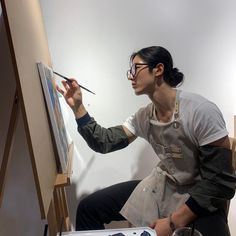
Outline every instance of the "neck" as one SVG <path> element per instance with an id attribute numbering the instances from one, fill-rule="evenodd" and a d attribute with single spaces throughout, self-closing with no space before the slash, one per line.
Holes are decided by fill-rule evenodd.
<path id="1" fill-rule="evenodd" d="M 154 92 L 152 97 L 150 97 L 155 107 L 156 116 L 159 121 L 162 122 L 166 122 L 170 121 L 174 112 L 175 107 L 176 93 L 176 89 L 174 89 L 168 86 L 169 87 L 166 87 Z"/>

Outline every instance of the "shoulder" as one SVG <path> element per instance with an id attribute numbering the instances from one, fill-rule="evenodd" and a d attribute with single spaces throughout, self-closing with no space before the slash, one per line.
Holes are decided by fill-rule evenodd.
<path id="1" fill-rule="evenodd" d="M 153 105 L 154 104 L 150 103 L 146 106 L 144 107 L 142 107 L 134 114 L 137 119 L 146 119 L 150 117 L 152 113 Z"/>
<path id="2" fill-rule="evenodd" d="M 146 138 L 146 133 L 148 129 L 149 124 L 149 120 L 152 110 L 152 103 L 151 103 L 146 106 L 141 108 L 135 113 L 126 119 L 126 121 L 122 124 L 127 128 L 134 134 L 134 135 L 139 136 Z"/>
<path id="3" fill-rule="evenodd" d="M 217 105 L 211 101 L 200 95 L 183 91 L 180 91 L 180 106 L 182 117 L 185 122 L 186 127 L 197 142 L 200 146 L 205 145 L 209 143 L 217 140 L 229 134 L 226 129 L 226 125 L 224 120 L 223 115 Z"/>
<path id="4" fill-rule="evenodd" d="M 200 105 L 205 103 L 210 102 L 209 100 L 202 96 L 198 94 L 194 93 L 187 92 L 182 90 L 179 90 L 179 96 L 181 103 L 184 103 L 184 105 L 188 105 L 193 107 L 194 108 L 198 107 Z"/>
<path id="5" fill-rule="evenodd" d="M 216 104 L 204 97 L 198 94 L 188 92 L 179 90 L 180 106 L 186 111 L 187 109 L 189 113 L 190 111 L 192 115 L 207 115 L 211 116 L 213 115 L 211 112 L 217 113 L 222 115 L 220 110 Z"/>

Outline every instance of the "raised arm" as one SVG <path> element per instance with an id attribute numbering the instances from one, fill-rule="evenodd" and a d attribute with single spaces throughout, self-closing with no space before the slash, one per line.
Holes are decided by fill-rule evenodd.
<path id="1" fill-rule="evenodd" d="M 97 152 L 106 153 L 118 150 L 126 147 L 131 142 L 137 137 L 131 133 L 127 128 L 120 125 L 108 128 L 101 127 L 88 113 L 83 104 L 82 99 L 82 94 L 79 86 L 76 80 L 72 80 L 72 84 L 64 81 L 62 82 L 65 90 L 58 88 L 57 89 L 64 97 L 68 105 L 70 106 L 74 113 L 78 127 L 78 131 L 85 140 L 90 148 Z"/>

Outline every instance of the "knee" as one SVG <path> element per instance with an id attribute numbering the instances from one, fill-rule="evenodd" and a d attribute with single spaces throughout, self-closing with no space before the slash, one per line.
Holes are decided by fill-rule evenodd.
<path id="1" fill-rule="evenodd" d="M 86 197 L 79 202 L 77 209 L 77 216 L 79 212 L 80 215 L 90 214 L 95 212 L 94 211 L 96 208 L 96 203 L 97 201 L 90 196 L 88 196 Z"/>
<path id="2" fill-rule="evenodd" d="M 88 212 L 88 210 L 90 206 L 90 204 L 89 204 L 87 199 L 85 198 L 79 202 L 77 209 L 77 215 L 79 211 L 80 215 L 81 214 Z"/>

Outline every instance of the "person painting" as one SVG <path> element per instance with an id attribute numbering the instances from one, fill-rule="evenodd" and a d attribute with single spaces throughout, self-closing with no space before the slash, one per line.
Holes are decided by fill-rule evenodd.
<path id="1" fill-rule="evenodd" d="M 156 230 L 157 236 L 170 236 L 175 229 L 184 226 L 190 225 L 194 222 L 197 229 L 205 236 L 225 236 L 230 235 L 227 223 L 226 203 L 234 196 L 236 184 L 236 177 L 233 171 L 232 164 L 230 146 L 228 135 L 223 117 L 217 106 L 202 96 L 176 89 L 183 81 L 184 74 L 174 67 L 171 54 L 164 48 L 159 46 L 146 47 L 132 54 L 130 60 L 131 64 L 127 74 L 136 95 L 146 94 L 151 100 L 147 106 L 141 108 L 121 125 L 108 128 L 101 127 L 88 113 L 83 104 L 81 90 L 76 80 L 72 79 L 72 83 L 63 82 L 64 90 L 58 88 L 59 92 L 63 95 L 66 101 L 73 111 L 78 125 L 78 131 L 94 151 L 104 153 L 115 151 L 126 147 L 138 137 L 144 138 L 150 143 L 160 161 L 153 169 L 149 176 L 140 181 L 133 180 L 117 184 L 98 191 L 83 199 L 78 206 L 76 220 L 76 230 L 87 230 L 104 229 L 104 224 L 116 220 L 122 220 L 127 219 L 133 226 L 149 226 Z"/>

